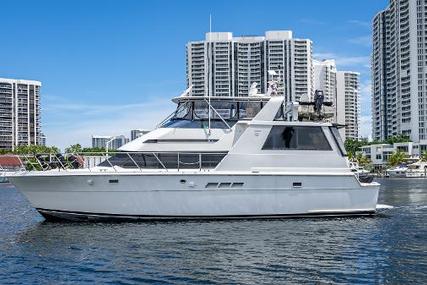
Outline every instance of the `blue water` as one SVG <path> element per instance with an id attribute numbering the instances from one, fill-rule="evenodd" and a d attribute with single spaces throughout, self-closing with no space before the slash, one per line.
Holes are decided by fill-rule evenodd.
<path id="1" fill-rule="evenodd" d="M 115 224 L 101 223 L 47 223 L 12 186 L 0 185 L 0 284 L 89 284 L 96 283 L 125 284 L 157 283 L 166 284 L 253 284 L 350 283 L 427 284 L 427 180 L 401 180 L 389 179 L 380 181 L 382 185 L 380 202 L 396 206 L 385 214 L 375 217 L 312 219 L 248 220 L 237 221 L 130 223 Z"/>

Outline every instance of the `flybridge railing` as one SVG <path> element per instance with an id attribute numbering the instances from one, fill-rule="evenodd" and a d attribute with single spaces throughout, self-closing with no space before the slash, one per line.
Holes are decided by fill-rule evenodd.
<path id="1" fill-rule="evenodd" d="M 123 169 L 133 169 L 141 171 L 145 169 L 156 169 L 171 170 L 194 169 L 205 170 L 215 168 L 227 153 L 225 152 L 196 152 L 111 152 L 107 152 L 61 153 L 20 154 L 22 155 L 8 155 L 8 157 L 13 157 L 17 163 L 13 168 L 8 171 L 44 171 L 56 169 L 59 171 L 68 171 L 72 169 L 86 169 L 89 171 L 93 171 L 95 167 L 102 167 L 102 171 L 106 171 L 110 169 L 117 172 Z M 0 155 L 0 171 L 6 171 L 7 166 L 2 164 L 2 160 Z"/>

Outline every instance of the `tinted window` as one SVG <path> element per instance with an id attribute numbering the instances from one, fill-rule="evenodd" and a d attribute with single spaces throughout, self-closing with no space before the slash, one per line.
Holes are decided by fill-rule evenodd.
<path id="1" fill-rule="evenodd" d="M 347 155 L 344 144 L 342 140 L 339 132 L 337 128 L 338 127 L 330 127 L 330 131 L 331 130 L 336 143 L 338 146 L 342 155 L 345 156 Z M 369 148 L 369 152 L 370 154 L 370 150 Z"/>
<path id="2" fill-rule="evenodd" d="M 306 127 L 284 126 L 273 126 L 262 149 L 265 150 L 332 150 L 325 136 L 321 127 Z"/>
<path id="3" fill-rule="evenodd" d="M 237 102 L 230 102 L 212 101 L 211 103 L 212 107 L 217 111 L 215 112 L 211 111 L 211 118 L 215 119 L 219 119 L 221 118 L 217 115 L 219 114 L 223 119 L 228 120 L 237 120 Z"/>
<path id="4" fill-rule="evenodd" d="M 166 168 L 194 169 L 200 167 L 199 158 L 199 154 L 185 153 L 180 153 L 178 158 L 178 153 L 157 153 L 157 157 L 152 154 L 146 153 L 122 153 L 117 153 L 113 155 L 106 161 L 101 162 L 98 166 L 110 167 L 112 165 L 119 166 L 125 168 L 137 168 L 137 163 L 140 168 L 163 168 L 163 164 Z M 203 153 L 201 156 L 202 168 L 215 168 L 227 153 Z"/>
<path id="5" fill-rule="evenodd" d="M 251 119 L 255 117 L 261 109 L 261 102 L 240 102 L 239 105 L 239 119 Z"/>
<path id="6" fill-rule="evenodd" d="M 274 120 L 279 121 L 286 121 L 284 109 L 284 107 L 285 106 L 281 105 L 276 115 Z"/>
<path id="7" fill-rule="evenodd" d="M 164 128 L 202 128 L 207 129 L 209 125 L 209 123 L 207 119 L 203 120 L 187 120 L 171 119 L 164 123 L 161 127 Z M 211 119 L 211 128 L 226 129 L 228 128 L 226 124 L 221 120 L 215 120 Z M 229 126 L 232 127 L 238 121 L 232 120 L 226 120 Z"/>

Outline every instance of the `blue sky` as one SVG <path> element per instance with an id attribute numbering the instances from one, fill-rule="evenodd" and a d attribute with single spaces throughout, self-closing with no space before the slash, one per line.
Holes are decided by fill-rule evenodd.
<path id="1" fill-rule="evenodd" d="M 292 30 L 295 37 L 312 39 L 314 54 L 319 59 L 335 58 L 339 69 L 357 71 L 361 73 L 362 134 L 367 137 L 370 133 L 370 53 L 371 18 L 379 11 L 386 7 L 388 0 L 362 0 L 236 1 L 108 1 L 18 1 L 2 0 L 0 60 L 0 77 L 41 80 L 43 84 L 42 91 L 42 123 L 48 144 L 63 147 L 78 142 L 89 146 L 91 135 L 129 134 L 131 128 L 152 128 L 174 108 L 169 99 L 185 89 L 185 45 L 187 41 L 203 39 L 209 28 L 209 13 L 213 16 L 213 31 L 231 31 L 235 35 L 262 35 L 267 30 Z"/>

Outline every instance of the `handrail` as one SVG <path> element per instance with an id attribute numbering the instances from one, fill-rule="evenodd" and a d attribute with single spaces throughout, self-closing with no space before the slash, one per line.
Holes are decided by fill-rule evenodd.
<path id="1" fill-rule="evenodd" d="M 19 159 L 20 164 L 19 169 L 26 171 L 45 171 L 57 169 L 59 172 L 61 168 L 66 171 L 73 169 L 86 169 L 91 172 L 92 168 L 98 166 L 104 162 L 116 172 L 123 168 L 129 167 L 130 162 L 141 172 L 143 168 L 150 169 L 157 169 L 150 157 L 155 159 L 160 167 L 166 171 L 173 169 L 179 171 L 186 169 L 210 169 L 213 167 L 212 163 L 219 163 L 228 151 L 220 152 L 187 152 L 183 151 L 179 152 L 170 151 L 150 152 L 145 151 L 141 152 L 137 151 L 133 152 L 115 151 L 104 152 L 58 153 L 53 153 L 15 154 L 9 155 Z M 123 166 L 114 162 L 114 156 L 118 154 L 123 154 L 128 160 L 127 165 Z M 194 162 L 181 161 L 185 155 L 189 155 L 195 158 Z M 0 160 L 0 170 L 5 171 L 3 166 Z M 209 156 L 216 156 L 213 161 L 209 160 Z M 142 165 L 138 155 L 142 155 L 143 163 Z M 151 164 L 147 167 L 147 159 Z M 135 169 L 132 165 L 130 168 Z M 117 159 L 122 159 L 122 156 Z"/>
<path id="2" fill-rule="evenodd" d="M 141 172 L 142 169 L 140 167 L 128 152 L 127 154 L 128 156 L 131 160 L 137 167 Z"/>
<path id="3" fill-rule="evenodd" d="M 167 169 L 164 164 L 163 164 L 159 158 L 156 154 L 157 153 L 152 152 L 154 153 L 152 153 L 155 158 L 156 158 L 163 168 L 167 171 Z"/>
<path id="4" fill-rule="evenodd" d="M 211 104 L 209 100 L 208 102 L 205 98 L 206 103 L 208 103 L 209 108 L 211 108 L 216 114 L 224 123 L 228 128 L 230 131 L 231 127 L 224 119 Z M 210 116 L 210 111 L 209 114 Z"/>

